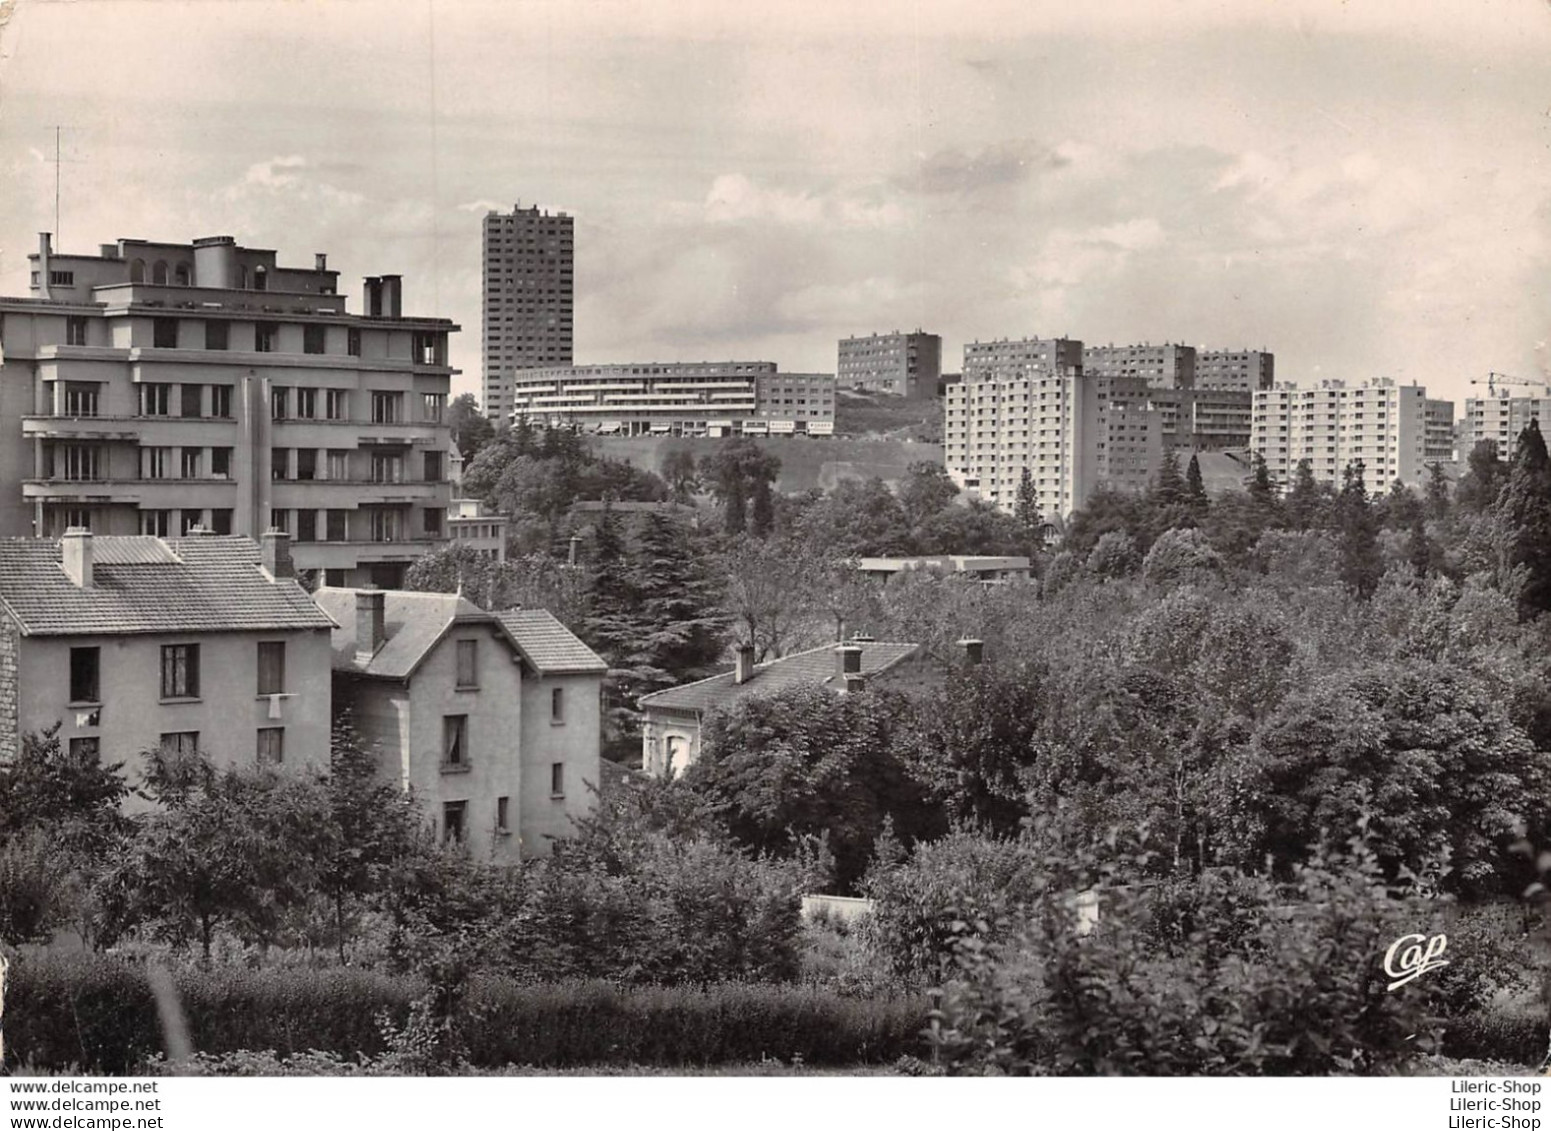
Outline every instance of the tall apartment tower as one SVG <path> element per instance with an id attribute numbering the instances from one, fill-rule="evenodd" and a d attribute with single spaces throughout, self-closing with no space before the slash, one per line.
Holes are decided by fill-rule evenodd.
<path id="1" fill-rule="evenodd" d="M 1532 419 L 1538 421 L 1543 432 L 1551 425 L 1551 386 L 1528 385 L 1525 394 L 1511 395 L 1509 388 L 1493 386 L 1485 397 L 1467 398 L 1459 457 L 1464 460 L 1481 440 L 1492 440 L 1496 445 L 1499 458 L 1506 460 L 1513 458 L 1519 435 Z"/>
<path id="2" fill-rule="evenodd" d="M 458 328 L 446 319 L 404 316 L 399 275 L 367 278 L 364 314 L 351 315 L 322 254 L 308 267 L 281 267 L 274 251 L 242 247 L 227 235 L 181 244 L 122 239 L 92 255 L 57 255 L 46 232 L 33 256 L 31 296 L 0 298 L 0 536 L 58 537 L 73 526 L 108 535 L 182 536 L 196 528 L 258 538 L 271 527 L 288 532 L 295 566 L 322 572 L 329 583 L 397 587 L 416 556 L 444 545 L 451 488 L 447 480 L 448 335 Z"/>
<path id="3" fill-rule="evenodd" d="M 1385 494 L 1397 479 L 1418 488 L 1426 476 L 1428 437 L 1428 408 L 1425 388 L 1414 385 L 1401 386 L 1388 379 L 1377 379 L 1350 386 L 1339 380 L 1326 380 L 1313 389 L 1282 384 L 1254 392 L 1253 449 L 1263 457 L 1272 480 L 1290 485 L 1300 462 L 1308 459 L 1315 480 L 1340 486 L 1346 466 L 1358 460 L 1364 464 L 1365 485 L 1371 495 Z"/>
<path id="4" fill-rule="evenodd" d="M 1152 406 L 1145 377 L 1085 374 L 1082 342 L 1064 339 L 1029 339 L 966 344 L 962 377 L 947 386 L 945 398 L 944 461 L 950 476 L 962 487 L 1010 512 L 1015 506 L 1024 471 L 1028 471 L 1041 515 L 1063 521 L 1100 485 L 1140 490 L 1162 460 L 1161 414 Z"/>
<path id="5" fill-rule="evenodd" d="M 511 214 L 487 213 L 483 226 L 483 409 L 491 421 L 505 420 L 513 410 L 511 376 L 519 370 L 572 365 L 573 361 L 574 249 L 573 219 L 568 213 L 516 207 Z"/>
<path id="6" fill-rule="evenodd" d="M 1264 350 L 1202 350 L 1197 352 L 1195 363 L 1197 388 L 1251 392 L 1270 389 L 1274 384 L 1274 354 Z"/>
<path id="7" fill-rule="evenodd" d="M 917 399 L 936 397 L 941 376 L 941 336 L 918 331 L 911 333 L 896 332 L 841 339 L 838 346 L 837 382 L 841 388 L 859 388 Z"/>

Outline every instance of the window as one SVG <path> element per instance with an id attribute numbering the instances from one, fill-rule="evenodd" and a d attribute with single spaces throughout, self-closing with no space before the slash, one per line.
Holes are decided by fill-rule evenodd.
<path id="1" fill-rule="evenodd" d="M 310 388 L 297 388 L 296 416 L 301 419 L 317 419 L 317 390 Z"/>
<path id="2" fill-rule="evenodd" d="M 456 686 L 463 688 L 478 686 L 477 666 L 478 640 L 458 640 L 456 644 Z"/>
<path id="3" fill-rule="evenodd" d="M 443 365 L 443 347 L 445 339 L 442 335 L 431 332 L 414 332 L 412 340 L 412 353 L 414 362 L 421 365 Z"/>
<path id="4" fill-rule="evenodd" d="M 70 649 L 70 681 L 69 702 L 74 703 L 100 703 L 99 675 L 100 671 L 100 649 L 96 647 L 78 647 Z"/>
<path id="5" fill-rule="evenodd" d="M 178 343 L 178 323 L 176 319 L 170 318 L 155 318 L 153 322 L 153 346 L 157 348 L 176 348 Z"/>
<path id="6" fill-rule="evenodd" d="M 402 458 L 397 455 L 373 454 L 372 459 L 372 481 L 376 483 L 398 483 L 402 481 Z"/>
<path id="7" fill-rule="evenodd" d="M 205 350 L 224 351 L 229 348 L 229 323 L 224 321 L 206 320 L 204 324 L 204 330 Z"/>
<path id="8" fill-rule="evenodd" d="M 443 524 L 443 508 L 426 508 L 423 512 L 424 531 L 427 536 L 434 538 L 442 538 Z"/>
<path id="9" fill-rule="evenodd" d="M 371 513 L 371 539 L 375 542 L 391 542 L 400 539 L 400 516 L 398 511 L 385 509 L 373 509 Z"/>
<path id="10" fill-rule="evenodd" d="M 200 418 L 203 414 L 203 386 L 196 384 L 182 384 L 180 388 L 180 416 L 187 418 Z"/>
<path id="11" fill-rule="evenodd" d="M 96 383 L 69 382 L 65 383 L 65 415 L 75 417 L 97 417 L 99 410 L 99 392 L 100 386 Z"/>
<path id="12" fill-rule="evenodd" d="M 199 738 L 199 732 L 174 732 L 160 734 L 160 746 L 164 756 L 193 756 L 198 752 Z"/>
<path id="13" fill-rule="evenodd" d="M 423 420 L 429 422 L 441 422 L 445 412 L 446 395 L 439 393 L 424 393 L 423 398 Z"/>
<path id="14" fill-rule="evenodd" d="M 140 414 L 146 416 L 170 416 L 170 384 L 162 383 L 142 383 L 140 387 Z"/>
<path id="15" fill-rule="evenodd" d="M 232 508 L 212 508 L 211 513 L 211 532 L 218 535 L 232 535 L 234 513 Z"/>
<path id="16" fill-rule="evenodd" d="M 285 642 L 279 642 L 259 642 L 257 646 L 258 674 L 258 694 L 262 696 L 285 692 Z"/>
<path id="17" fill-rule="evenodd" d="M 278 324 L 268 322 L 257 323 L 255 329 L 255 352 L 275 352 L 279 334 Z"/>
<path id="18" fill-rule="evenodd" d="M 295 542 L 300 543 L 309 543 L 317 541 L 317 511 L 309 509 L 305 509 L 297 511 L 297 521 Z"/>
<path id="19" fill-rule="evenodd" d="M 551 690 L 551 724 L 562 724 L 564 720 L 564 705 L 563 688 L 558 687 Z"/>
<path id="20" fill-rule="evenodd" d="M 289 395 L 290 391 L 288 387 L 273 387 L 271 391 L 271 416 L 273 420 L 286 420 L 289 416 Z"/>
<path id="21" fill-rule="evenodd" d="M 509 819 L 509 798 L 501 795 L 497 798 L 496 817 L 496 833 L 502 835 L 510 834 Z"/>
<path id="22" fill-rule="evenodd" d="M 296 449 L 296 479 L 309 481 L 316 479 L 317 461 L 318 453 L 316 449 Z"/>
<path id="23" fill-rule="evenodd" d="M 423 477 L 426 482 L 441 482 L 443 478 L 443 453 L 439 451 L 429 451 L 424 453 L 424 473 Z"/>
<path id="24" fill-rule="evenodd" d="M 349 328 L 347 332 L 347 352 L 349 356 L 357 357 L 361 356 L 361 331 L 357 328 Z"/>
<path id="25" fill-rule="evenodd" d="M 348 519 L 349 511 L 341 509 L 332 509 L 327 511 L 327 540 L 333 542 L 343 542 L 348 541 Z"/>
<path id="26" fill-rule="evenodd" d="M 349 398 L 349 391 L 341 389 L 328 389 L 326 393 L 326 404 L 327 420 L 344 420 L 348 418 Z"/>
<path id="27" fill-rule="evenodd" d="M 336 588 L 348 586 L 347 570 L 339 568 L 328 568 L 324 570 L 325 586 Z"/>
<path id="28" fill-rule="evenodd" d="M 73 271 L 50 271 L 50 286 L 73 286 L 74 282 Z"/>
<path id="29" fill-rule="evenodd" d="M 211 475 L 215 478 L 229 478 L 231 474 L 231 466 L 233 450 L 231 447 L 213 447 L 211 451 Z"/>
<path id="30" fill-rule="evenodd" d="M 99 450 L 96 446 L 76 444 L 65 444 L 58 447 L 56 470 L 59 477 L 69 481 L 95 481 L 99 479 Z"/>
<path id="31" fill-rule="evenodd" d="M 325 326 L 318 324 L 308 324 L 303 326 L 303 352 L 309 354 L 323 354 L 325 350 Z"/>
<path id="32" fill-rule="evenodd" d="M 551 764 L 551 798 L 560 798 L 564 796 L 564 764 L 559 762 Z"/>
<path id="33" fill-rule="evenodd" d="M 68 316 L 66 327 L 66 344 L 72 346 L 85 346 L 87 342 L 87 318 L 83 316 Z"/>
<path id="34" fill-rule="evenodd" d="M 400 397 L 399 393 L 381 392 L 372 392 L 372 423 L 397 423 L 400 418 L 399 409 Z"/>
<path id="35" fill-rule="evenodd" d="M 231 406 L 232 396 L 232 388 L 228 386 L 211 386 L 211 416 L 219 418 L 231 418 L 232 414 Z"/>
<path id="36" fill-rule="evenodd" d="M 162 646 L 162 699 L 199 698 L 199 644 L 176 644 Z"/>
<path id="37" fill-rule="evenodd" d="M 96 762 L 100 756 L 100 739 L 95 736 L 83 736 L 69 739 L 69 751 L 72 761 L 79 762 Z"/>
<path id="38" fill-rule="evenodd" d="M 257 763 L 261 766 L 279 766 L 283 761 L 284 727 L 264 727 L 257 730 Z"/>
<path id="39" fill-rule="evenodd" d="M 270 517 L 270 527 L 281 532 L 291 534 L 293 530 L 292 519 L 292 511 L 288 508 L 271 508 Z"/>
<path id="40" fill-rule="evenodd" d="M 443 820 L 443 842 L 461 842 L 464 837 L 465 816 L 467 803 L 462 801 L 444 803 Z"/>
<path id="41" fill-rule="evenodd" d="M 196 448 L 182 448 L 181 453 L 181 479 L 197 479 L 201 477 L 202 449 Z"/>
<path id="42" fill-rule="evenodd" d="M 168 537 L 171 529 L 171 511 L 164 509 L 140 511 L 140 534 L 160 537 Z"/>
<path id="43" fill-rule="evenodd" d="M 349 450 L 328 450 L 327 455 L 327 470 L 329 479 L 335 481 L 349 480 Z"/>
<path id="44" fill-rule="evenodd" d="M 453 769 L 467 769 L 469 762 L 468 737 L 467 729 L 468 715 L 450 715 L 444 717 L 444 736 L 442 766 L 444 770 Z"/>
<path id="45" fill-rule="evenodd" d="M 273 480 L 286 480 L 289 476 L 289 467 L 290 449 L 284 448 L 272 448 L 271 453 L 271 471 Z"/>

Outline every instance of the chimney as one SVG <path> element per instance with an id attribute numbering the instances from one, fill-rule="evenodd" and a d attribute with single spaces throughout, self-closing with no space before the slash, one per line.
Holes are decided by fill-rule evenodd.
<path id="1" fill-rule="evenodd" d="M 324 273 L 327 269 L 327 258 L 326 253 L 315 253 L 315 271 Z"/>
<path id="2" fill-rule="evenodd" d="M 379 277 L 365 277 L 364 284 L 363 316 L 371 318 L 383 318 L 383 280 Z"/>
<path id="3" fill-rule="evenodd" d="M 569 540 L 568 565 L 573 567 L 577 565 L 579 543 L 582 541 L 580 535 L 572 535 Z"/>
<path id="4" fill-rule="evenodd" d="M 755 648 L 750 644 L 741 644 L 736 648 L 734 678 L 734 683 L 740 685 L 746 683 L 753 675 L 755 656 Z"/>
<path id="5" fill-rule="evenodd" d="M 837 663 L 836 674 L 843 678 L 852 675 L 860 674 L 863 649 L 855 644 L 843 644 L 836 648 Z"/>
<path id="6" fill-rule="evenodd" d="M 51 232 L 39 232 L 38 276 L 37 291 L 40 298 L 47 299 L 51 298 L 50 287 L 51 263 Z"/>
<path id="7" fill-rule="evenodd" d="M 397 319 L 402 317 L 402 277 L 398 275 L 383 275 L 381 279 L 383 299 L 383 316 L 388 318 Z"/>
<path id="8" fill-rule="evenodd" d="M 963 650 L 965 662 L 967 666 L 979 666 L 983 659 L 983 642 L 978 639 L 969 638 L 958 641 Z"/>
<path id="9" fill-rule="evenodd" d="M 63 569 L 72 582 L 79 588 L 91 588 L 93 584 L 93 552 L 92 535 L 89 529 L 78 527 L 69 527 L 61 538 L 61 558 Z"/>
<path id="10" fill-rule="evenodd" d="M 358 665 L 367 665 L 385 640 L 385 592 L 375 589 L 362 589 L 356 591 L 356 649 L 354 659 Z"/>
<path id="11" fill-rule="evenodd" d="M 858 672 L 848 673 L 844 676 L 844 693 L 853 694 L 861 692 L 864 688 L 866 683 L 866 677 Z"/>
<path id="12" fill-rule="evenodd" d="M 272 579 L 293 578 L 297 576 L 290 552 L 290 537 L 288 533 L 272 527 L 261 535 L 261 564 Z"/>

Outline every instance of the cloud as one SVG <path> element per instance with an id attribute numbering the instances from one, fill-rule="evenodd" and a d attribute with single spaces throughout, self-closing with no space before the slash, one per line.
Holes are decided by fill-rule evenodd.
<path id="1" fill-rule="evenodd" d="M 456 205 L 456 209 L 461 212 L 473 213 L 483 215 L 492 211 L 504 211 L 506 207 L 502 203 L 488 199 L 478 199 Z"/>
<path id="2" fill-rule="evenodd" d="M 250 165 L 243 178 L 243 183 L 260 187 L 276 189 L 290 187 L 296 183 L 299 171 L 307 166 L 307 161 L 299 155 L 273 157 L 266 161 Z"/>
<path id="3" fill-rule="evenodd" d="M 1070 163 L 1069 155 L 1031 139 L 1019 139 L 990 145 L 972 154 L 957 148 L 948 148 L 920 156 L 914 168 L 898 179 L 901 185 L 925 194 L 969 194 L 991 189 L 1015 186 L 1042 172 L 1060 169 Z"/>

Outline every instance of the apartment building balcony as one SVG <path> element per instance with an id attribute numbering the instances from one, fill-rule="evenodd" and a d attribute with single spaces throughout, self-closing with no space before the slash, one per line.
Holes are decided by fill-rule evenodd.
<path id="1" fill-rule="evenodd" d="M 448 544 L 444 539 L 419 538 L 388 541 L 361 540 L 294 542 L 291 547 L 293 559 L 300 569 L 351 569 L 370 564 L 411 561 L 427 553 L 437 551 Z"/>
<path id="2" fill-rule="evenodd" d="M 236 506 L 236 480 L 210 478 L 188 479 L 71 479 L 53 477 L 25 479 L 21 482 L 24 500 L 81 505 L 100 504 L 125 504 L 147 509 L 165 509 L 197 506 L 227 508 Z"/>
<path id="3" fill-rule="evenodd" d="M 272 480 L 271 491 L 271 504 L 277 508 L 316 509 L 352 509 L 359 506 L 378 505 L 409 505 L 415 503 L 450 506 L 451 485 L 444 481 L 320 480 Z"/>
<path id="4" fill-rule="evenodd" d="M 447 448 L 450 433 L 446 424 L 434 421 L 404 421 L 374 422 L 358 420 L 335 420 L 291 417 L 271 420 L 271 443 L 275 446 L 298 448 L 336 449 L 363 446 L 382 446 Z"/>
<path id="5" fill-rule="evenodd" d="M 46 414 L 27 414 L 22 416 L 22 433 L 25 438 L 66 438 L 131 441 L 139 440 L 143 418 L 124 416 L 73 416 Z"/>

